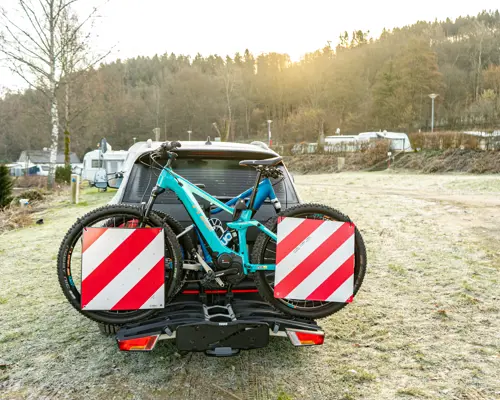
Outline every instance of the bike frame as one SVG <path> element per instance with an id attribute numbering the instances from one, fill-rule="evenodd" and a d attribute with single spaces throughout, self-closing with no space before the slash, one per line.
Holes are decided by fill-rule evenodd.
<path id="1" fill-rule="evenodd" d="M 255 189 L 251 188 L 225 203 L 222 202 L 196 186 L 176 173 L 169 167 L 165 165 L 157 181 L 157 187 L 172 190 L 183 204 L 198 230 L 214 253 L 231 253 L 240 256 L 243 262 L 243 269 L 246 274 L 262 270 L 275 270 L 275 264 L 250 264 L 247 242 L 247 230 L 251 227 L 256 227 L 277 242 L 277 236 L 258 221 L 252 219 L 254 210 L 258 210 L 268 197 L 272 202 L 278 200 L 269 178 L 265 178 L 258 184 L 252 209 L 243 210 L 238 220 L 226 223 L 228 227 L 237 231 L 239 242 L 239 251 L 235 251 L 225 246 L 217 235 L 201 207 L 195 197 L 195 195 L 218 207 L 212 211 L 212 215 L 223 211 L 233 215 L 235 209 L 230 206 L 235 204 L 239 199 L 243 199 L 252 194 Z"/>

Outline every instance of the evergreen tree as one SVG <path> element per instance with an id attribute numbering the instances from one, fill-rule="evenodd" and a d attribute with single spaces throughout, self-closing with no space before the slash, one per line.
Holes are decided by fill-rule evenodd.
<path id="1" fill-rule="evenodd" d="M 6 165 L 0 165 L 0 210 L 6 206 L 11 202 L 12 198 L 12 194 L 13 182 L 11 177 L 10 172 Z"/>

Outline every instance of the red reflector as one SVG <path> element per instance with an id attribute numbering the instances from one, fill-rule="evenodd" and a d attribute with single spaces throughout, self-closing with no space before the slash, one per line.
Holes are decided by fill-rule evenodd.
<path id="1" fill-rule="evenodd" d="M 159 336 L 158 334 L 153 336 L 149 336 L 131 339 L 121 340 L 118 341 L 118 346 L 121 351 L 149 351 L 153 349 Z"/>
<path id="2" fill-rule="evenodd" d="M 295 346 L 313 345 L 322 345 L 324 342 L 324 333 L 321 331 L 313 332 L 315 331 L 304 331 L 287 329 L 286 331 L 288 336 L 291 341 Z"/>
<path id="3" fill-rule="evenodd" d="M 256 289 L 235 289 L 231 291 L 234 293 L 256 293 L 259 291 Z"/>

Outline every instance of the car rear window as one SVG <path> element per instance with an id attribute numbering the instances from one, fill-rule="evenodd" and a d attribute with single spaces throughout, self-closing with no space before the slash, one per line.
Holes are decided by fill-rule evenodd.
<path id="1" fill-rule="evenodd" d="M 204 190 L 212 195 L 221 199 L 232 198 L 243 192 L 254 185 L 256 177 L 256 172 L 254 168 L 238 166 L 240 160 L 204 159 L 197 158 L 183 159 L 178 158 L 173 165 L 174 171 L 194 184 L 205 184 Z M 152 189 L 156 183 L 160 170 L 151 168 L 137 162 L 132 168 L 124 194 L 123 201 L 131 203 L 139 203 L 147 200 Z M 276 195 L 281 202 L 294 201 L 295 195 L 289 188 L 285 194 L 285 185 L 282 179 L 272 180 Z M 177 203 L 178 199 L 173 192 L 167 191 L 156 199 L 156 204 L 168 204 Z"/>

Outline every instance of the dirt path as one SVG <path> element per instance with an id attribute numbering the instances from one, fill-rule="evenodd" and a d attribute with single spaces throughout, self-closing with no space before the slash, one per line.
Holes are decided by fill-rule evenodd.
<path id="1" fill-rule="evenodd" d="M 117 352 L 113 339 L 101 336 L 93 323 L 82 318 L 67 304 L 58 286 L 55 271 L 56 252 L 65 231 L 77 217 L 106 199 L 93 196 L 84 207 L 63 206 L 45 216 L 45 225 L 0 235 L 0 364 L 8 365 L 0 368 L 0 399 L 27 398 L 235 399 L 403 399 L 416 398 L 481 400 L 500 398 L 498 372 L 500 368 L 500 292 L 499 288 L 500 254 L 500 176 L 419 175 L 376 173 L 343 173 L 339 174 L 295 177 L 304 201 L 324 202 L 349 214 L 361 230 L 368 248 L 369 268 L 365 282 L 354 303 L 341 312 L 321 322 L 328 336 L 323 347 L 295 349 L 285 340 L 273 340 L 268 348 L 244 353 L 235 358 L 213 359 L 200 354 L 178 355 L 172 345 L 162 342 L 152 354 L 123 354 Z"/>

